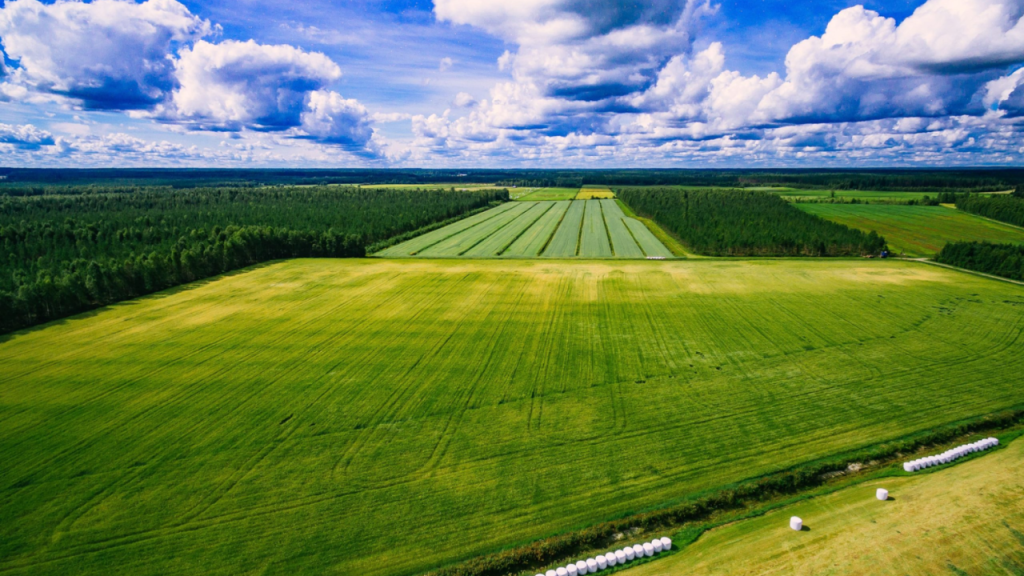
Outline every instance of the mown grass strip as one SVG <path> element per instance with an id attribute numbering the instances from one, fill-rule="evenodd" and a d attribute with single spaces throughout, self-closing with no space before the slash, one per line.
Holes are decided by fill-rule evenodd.
<path id="1" fill-rule="evenodd" d="M 636 242 L 643 251 L 645 256 L 663 257 L 668 258 L 680 255 L 671 250 L 651 232 L 647 225 L 638 219 L 632 218 L 625 218 L 624 223 Z"/>
<path id="2" fill-rule="evenodd" d="M 550 242 L 543 252 L 543 256 L 559 258 L 572 257 L 576 256 L 584 213 L 585 206 L 584 202 L 572 201 L 564 217 Z"/>
<path id="3" fill-rule="evenodd" d="M 644 252 L 634 239 L 625 222 L 626 217 L 614 200 L 600 200 L 608 234 L 614 255 L 623 258 L 641 258 L 645 256 Z"/>
<path id="4" fill-rule="evenodd" d="M 514 203 L 509 202 L 463 219 L 459 219 L 448 225 L 432 231 L 422 234 L 378 252 L 376 256 L 387 257 L 403 257 L 414 256 L 426 249 L 452 237 L 464 231 L 484 223 L 515 207 Z"/>
<path id="5" fill-rule="evenodd" d="M 599 200 L 589 200 L 585 202 L 586 206 L 581 234 L 579 256 L 585 258 L 608 258 L 612 256 L 612 251 Z"/>
<path id="6" fill-rule="evenodd" d="M 464 230 L 419 252 L 418 255 L 429 257 L 455 257 L 463 254 L 502 228 L 515 220 L 521 215 L 533 207 L 535 203 L 515 202 L 512 207 L 485 221 L 476 226 Z"/>
<path id="7" fill-rule="evenodd" d="M 567 201 L 553 202 L 553 207 L 539 219 L 512 244 L 502 255 L 509 257 L 538 257 L 550 241 L 565 215 L 571 203 Z"/>
<path id="8" fill-rule="evenodd" d="M 462 255 L 471 257 L 496 257 L 503 252 L 554 205 L 549 202 L 537 202 L 528 210 L 520 214 L 517 218 L 489 236 Z"/>

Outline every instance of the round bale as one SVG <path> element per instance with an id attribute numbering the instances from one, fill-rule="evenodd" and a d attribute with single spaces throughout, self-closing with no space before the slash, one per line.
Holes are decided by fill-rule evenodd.
<path id="1" fill-rule="evenodd" d="M 590 573 L 598 572 L 599 566 L 594 558 L 588 558 L 586 561 L 587 566 Z"/>
<path id="2" fill-rule="evenodd" d="M 575 564 L 571 563 L 565 567 L 569 576 L 577 576 L 578 574 L 578 570 Z"/>
<path id="3" fill-rule="evenodd" d="M 643 547 L 639 544 L 637 544 L 632 547 L 635 557 L 639 559 L 644 557 L 645 553 Z"/>
<path id="4" fill-rule="evenodd" d="M 577 562 L 576 561 L 577 572 L 580 576 L 588 574 L 589 571 L 587 563 L 582 560 Z"/>
<path id="5" fill-rule="evenodd" d="M 645 556 L 649 557 L 654 555 L 654 551 L 653 546 L 649 543 L 644 543 L 642 546 Z"/>
<path id="6" fill-rule="evenodd" d="M 887 490 L 883 488 L 879 488 L 876 492 L 876 498 L 881 501 L 885 501 L 889 499 L 888 498 L 889 494 Z"/>
<path id="7" fill-rule="evenodd" d="M 606 559 L 604 555 L 598 555 L 595 559 L 599 570 L 603 570 L 607 568 L 608 564 Z"/>
<path id="8" fill-rule="evenodd" d="M 625 552 L 621 549 L 614 552 L 618 564 L 624 564 L 627 560 Z"/>
<path id="9" fill-rule="evenodd" d="M 659 553 L 662 552 L 663 548 L 660 539 L 656 538 L 650 542 L 653 548 L 655 553 Z"/>
<path id="10" fill-rule="evenodd" d="M 604 556 L 608 566 L 615 566 L 618 562 L 615 552 L 607 552 Z"/>
<path id="11" fill-rule="evenodd" d="M 801 531 L 803 527 L 803 523 L 801 518 L 795 516 L 790 518 L 790 529 L 797 531 Z"/>
<path id="12" fill-rule="evenodd" d="M 660 540 L 662 544 L 663 548 L 663 550 L 667 551 L 671 549 L 672 543 L 671 539 L 667 537 L 661 537 Z"/>
<path id="13" fill-rule="evenodd" d="M 622 549 L 627 561 L 632 561 L 636 558 L 635 552 L 631 546 L 628 546 Z"/>

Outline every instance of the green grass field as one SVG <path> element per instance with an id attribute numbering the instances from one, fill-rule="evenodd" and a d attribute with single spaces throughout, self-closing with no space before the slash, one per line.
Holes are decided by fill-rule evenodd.
<path id="1" fill-rule="evenodd" d="M 615 200 L 592 200 L 588 201 L 547 201 L 507 203 L 488 211 L 381 251 L 376 256 L 401 258 L 416 257 L 447 258 L 455 257 L 478 258 L 531 258 L 540 257 L 573 258 L 616 258 L 641 259 L 648 256 L 673 257 L 672 253 L 641 222 L 627 217 Z"/>
<path id="2" fill-rule="evenodd" d="M 934 473 L 876 480 L 768 513 L 764 516 L 731 524 L 707 533 L 695 543 L 668 558 L 626 572 L 629 576 L 738 574 L 853 575 L 891 576 L 953 574 L 1024 574 L 1024 441 L 1018 439 L 1006 448 Z M 788 517 L 800 516 L 809 530 L 797 533 L 788 529 Z M 890 491 L 892 498 L 884 503 L 873 498 L 875 490 L 881 486 Z"/>
<path id="3" fill-rule="evenodd" d="M 926 257 L 938 253 L 946 243 L 953 241 L 986 241 L 1000 243 L 1024 244 L 1024 229 L 993 221 L 945 207 L 938 206 L 859 205 L 825 204 L 796 204 L 804 211 L 848 226 L 866 231 L 875 230 L 886 239 L 892 251 L 896 254 L 904 252 L 909 256 Z"/>
<path id="4" fill-rule="evenodd" d="M 517 198 L 520 201 L 562 201 L 574 199 L 580 190 L 572 188 L 542 188 Z"/>
<path id="5" fill-rule="evenodd" d="M 1024 402 L 1018 376 L 1024 367 L 1024 287 L 916 263 L 848 260 L 694 261 L 370 260 L 296 260 L 271 264 L 117 305 L 0 340 L 0 571 L 10 574 L 325 573 L 396 575 L 413 573 L 627 514 L 676 503 L 690 494 Z"/>

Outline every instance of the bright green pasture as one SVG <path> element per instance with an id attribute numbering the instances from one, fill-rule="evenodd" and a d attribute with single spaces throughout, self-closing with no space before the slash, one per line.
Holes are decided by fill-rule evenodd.
<path id="1" fill-rule="evenodd" d="M 443 260 L 364 259 L 283 261 L 132 301 L 7 337 L 0 344 L 0 569 L 7 574 L 412 574 L 507 546 L 679 501 L 697 492 L 1023 402 L 1019 376 L 1024 367 L 1024 287 L 918 263 L 850 260 L 693 261 Z"/>
<path id="2" fill-rule="evenodd" d="M 939 252 L 946 243 L 954 241 L 986 241 L 1000 243 L 1024 244 L 1024 229 L 1019 228 L 941 206 L 861 205 L 837 204 L 796 204 L 798 208 L 823 218 L 866 231 L 875 230 L 886 239 L 892 251 L 896 254 L 904 252 L 909 256 L 931 256 Z"/>
<path id="3" fill-rule="evenodd" d="M 648 230 L 634 227 L 641 222 L 626 217 L 615 200 L 591 200 L 587 201 L 563 201 L 511 202 L 381 251 L 376 255 L 381 257 L 480 258 L 532 258 L 540 256 L 562 258 L 643 258 L 647 255 L 658 256 L 671 256 L 671 252 Z"/>
<path id="4" fill-rule="evenodd" d="M 1024 458 L 1024 441 L 1018 439 L 1006 448 L 933 473 L 875 480 L 710 531 L 689 547 L 661 561 L 657 561 L 627 572 L 628 576 L 740 574 L 838 575 L 888 576 L 958 574 L 1024 574 Z M 801 517 L 808 529 L 797 533 L 788 528 L 789 516 Z M 879 486 L 888 489 L 892 498 L 886 502 L 873 498 Z"/>
<path id="5" fill-rule="evenodd" d="M 558 201 L 571 200 L 575 198 L 579 191 L 578 189 L 570 188 L 542 188 L 518 198 L 519 201 Z"/>

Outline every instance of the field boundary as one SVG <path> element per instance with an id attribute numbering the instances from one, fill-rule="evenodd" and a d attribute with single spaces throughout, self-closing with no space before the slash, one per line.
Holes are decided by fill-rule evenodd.
<path id="1" fill-rule="evenodd" d="M 785 504 L 780 499 L 824 486 L 830 482 L 849 473 L 851 465 L 869 463 L 870 470 L 879 471 L 890 468 L 899 460 L 921 449 L 942 446 L 970 434 L 1008 429 L 1024 422 L 1024 404 L 983 415 L 958 421 L 884 442 L 844 452 L 765 475 L 755 477 L 691 495 L 681 503 L 661 508 L 633 514 L 585 528 L 518 545 L 493 553 L 429 572 L 427 576 L 503 576 L 534 571 L 588 551 L 613 545 L 618 536 L 653 530 L 678 530 L 693 522 L 709 520 L 719 513 L 749 509 L 759 504 Z M 892 476 L 907 476 L 920 473 L 906 473 L 901 468 L 892 470 Z M 686 545 L 693 542 L 705 530 L 701 529 Z M 952 463 L 934 468 L 940 470 L 957 464 Z"/>
<path id="2" fill-rule="evenodd" d="M 897 258 L 896 260 L 909 261 L 918 262 L 969 274 L 990 279 L 1017 285 L 1024 286 L 1024 282 L 985 273 L 958 267 L 942 263 L 926 258 L 905 258 L 901 259 Z"/>

